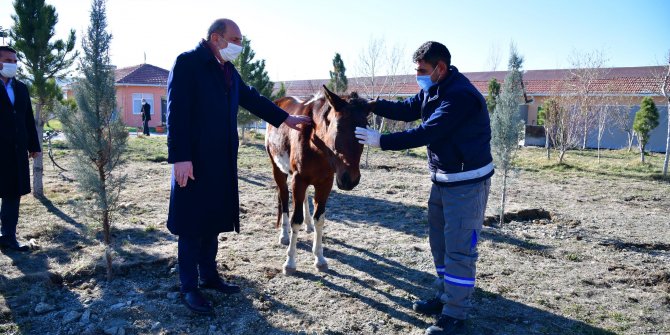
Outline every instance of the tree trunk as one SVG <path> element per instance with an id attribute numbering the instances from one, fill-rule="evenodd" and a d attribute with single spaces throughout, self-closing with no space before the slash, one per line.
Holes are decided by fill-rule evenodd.
<path id="1" fill-rule="evenodd" d="M 546 127 L 545 129 L 545 145 L 547 156 L 547 160 L 550 160 L 550 147 L 549 143 L 550 143 L 549 137 L 549 133 Z"/>
<path id="2" fill-rule="evenodd" d="M 43 155 L 39 155 L 33 159 L 33 182 L 32 193 L 35 198 L 44 198 L 43 179 Z M 43 140 L 44 121 L 42 119 L 42 104 L 38 103 L 35 106 L 35 121 L 39 147 L 42 148 Z"/>
<path id="3" fill-rule="evenodd" d="M 667 112 L 668 113 L 667 124 L 667 130 L 666 145 L 664 161 L 663 170 L 663 176 L 666 177 L 668 176 L 668 168 L 670 157 L 670 100 L 669 98 Z"/>
<path id="4" fill-rule="evenodd" d="M 563 164 L 564 154 L 565 156 L 566 150 L 562 149 L 560 150 L 559 159 L 559 164 Z"/>
<path id="5" fill-rule="evenodd" d="M 368 168 L 368 163 L 370 147 L 368 144 L 366 147 L 366 154 L 365 163 L 364 167 L 367 168 Z"/>
<path id="6" fill-rule="evenodd" d="M 501 199 L 500 220 L 501 227 L 504 223 L 504 213 L 505 209 L 506 193 L 506 186 L 508 171 L 504 169 L 502 177 L 502 194 Z"/>
<path id="7" fill-rule="evenodd" d="M 583 134 L 582 146 L 582 150 L 584 150 L 586 149 L 586 145 L 588 130 L 588 124 L 586 123 L 585 122 Z"/>
<path id="8" fill-rule="evenodd" d="M 107 279 L 108 281 L 112 279 L 112 275 L 111 234 L 110 212 L 109 205 L 107 202 L 106 187 L 106 177 L 104 169 L 103 164 L 98 164 L 98 176 L 100 180 L 101 186 L 100 192 L 99 196 L 102 203 L 102 217 L 103 235 L 105 246 L 105 256 L 107 268 Z"/>
<path id="9" fill-rule="evenodd" d="M 243 124 L 241 127 L 241 143 L 244 144 L 246 143 L 245 136 L 245 127 Z"/>
<path id="10" fill-rule="evenodd" d="M 628 152 L 631 152 L 632 150 L 633 139 L 634 137 L 632 132 L 630 131 L 627 132 L 628 142 Z"/>
<path id="11" fill-rule="evenodd" d="M 105 243 L 105 249 L 106 269 L 107 279 L 109 282 L 112 278 L 112 264 L 111 235 L 109 217 L 109 209 L 103 211 L 103 224 Z"/>
<path id="12" fill-rule="evenodd" d="M 600 150 L 600 146 L 601 140 L 599 136 L 597 146 L 597 161 L 599 164 L 601 160 L 600 157 L 601 159 Z"/>
<path id="13" fill-rule="evenodd" d="M 642 145 L 640 145 L 640 147 L 641 163 L 645 163 L 644 146 Z"/>
<path id="14" fill-rule="evenodd" d="M 382 117 L 380 125 L 379 132 L 382 133 L 385 125 L 385 118 Z"/>

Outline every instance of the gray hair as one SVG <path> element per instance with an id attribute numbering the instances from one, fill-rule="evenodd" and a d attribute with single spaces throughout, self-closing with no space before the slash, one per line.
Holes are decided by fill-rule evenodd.
<path id="1" fill-rule="evenodd" d="M 207 41 L 210 41 L 212 33 L 216 33 L 223 34 L 225 33 L 227 19 L 225 19 L 221 18 L 214 21 L 210 26 L 207 33 Z"/>

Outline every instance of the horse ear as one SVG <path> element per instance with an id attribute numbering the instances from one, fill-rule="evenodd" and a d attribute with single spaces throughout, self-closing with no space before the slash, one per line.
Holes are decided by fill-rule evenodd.
<path id="1" fill-rule="evenodd" d="M 375 100 L 373 100 L 368 102 L 366 112 L 369 113 L 373 113 L 376 107 L 377 101 L 380 99 L 378 98 Z"/>
<path id="2" fill-rule="evenodd" d="M 332 92 L 324 85 L 323 86 L 325 93 L 325 95 L 330 105 L 337 111 L 343 109 L 346 105 L 348 103 L 341 98 L 336 94 Z"/>

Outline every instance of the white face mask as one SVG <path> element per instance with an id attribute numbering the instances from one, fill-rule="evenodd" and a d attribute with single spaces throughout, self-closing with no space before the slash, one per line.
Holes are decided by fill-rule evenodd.
<path id="1" fill-rule="evenodd" d="M 12 78 L 16 75 L 17 69 L 17 64 L 11 63 L 2 63 L 3 67 L 0 71 L 0 75 L 1 75 L 6 78 Z"/>
<path id="2" fill-rule="evenodd" d="M 226 48 L 220 49 L 220 54 L 224 60 L 228 61 L 232 61 L 236 59 L 242 51 L 243 47 L 236 44 L 234 44 L 230 42 L 228 42 L 228 46 Z"/>

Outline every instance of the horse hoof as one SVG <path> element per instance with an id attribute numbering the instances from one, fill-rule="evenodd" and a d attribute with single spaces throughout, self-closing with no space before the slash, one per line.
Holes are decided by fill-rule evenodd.
<path id="1" fill-rule="evenodd" d="M 316 269 L 320 272 L 324 272 L 328 271 L 328 264 L 326 263 L 322 264 L 315 264 Z"/>
<path id="2" fill-rule="evenodd" d="M 283 270 L 283 274 L 287 276 L 292 276 L 297 270 L 296 268 L 292 268 L 284 266 Z"/>
<path id="3" fill-rule="evenodd" d="M 283 246 L 288 246 L 289 244 L 289 238 L 287 237 L 285 238 L 280 238 L 280 244 L 285 245 Z"/>

